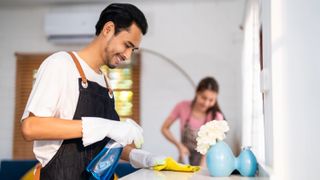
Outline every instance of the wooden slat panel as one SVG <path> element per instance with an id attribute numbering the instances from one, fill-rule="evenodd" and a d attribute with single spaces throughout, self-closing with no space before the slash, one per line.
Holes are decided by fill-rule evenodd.
<path id="1" fill-rule="evenodd" d="M 133 99 L 133 113 L 132 118 L 137 121 L 138 124 L 140 124 L 140 77 L 141 59 L 141 54 L 139 53 L 135 53 L 134 55 L 133 53 L 132 73 L 133 71 L 132 79 L 133 85 L 132 83 Z"/>
<path id="2" fill-rule="evenodd" d="M 28 142 L 23 139 L 21 131 L 21 127 L 20 120 L 32 88 L 33 72 L 34 69 L 38 69 L 41 63 L 49 54 L 36 54 L 16 53 L 16 62 L 17 66 L 16 73 L 16 84 L 15 107 L 14 133 L 13 152 L 13 159 L 34 159 L 34 155 L 32 151 L 32 142 Z"/>

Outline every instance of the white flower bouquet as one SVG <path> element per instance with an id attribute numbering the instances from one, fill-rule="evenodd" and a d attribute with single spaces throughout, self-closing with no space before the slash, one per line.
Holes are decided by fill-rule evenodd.
<path id="1" fill-rule="evenodd" d="M 228 123 L 224 120 L 212 120 L 201 126 L 199 131 L 198 133 L 198 137 L 196 138 L 197 142 L 197 145 L 196 150 L 202 154 L 205 155 L 210 147 L 212 145 L 216 144 L 217 141 L 222 141 L 225 137 L 225 133 L 230 130 L 229 129 Z"/>

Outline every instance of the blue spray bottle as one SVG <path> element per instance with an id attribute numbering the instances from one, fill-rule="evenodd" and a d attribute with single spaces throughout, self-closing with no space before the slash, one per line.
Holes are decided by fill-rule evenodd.
<path id="1" fill-rule="evenodd" d="M 109 180 L 113 175 L 116 167 L 118 163 L 121 153 L 123 149 L 123 146 L 117 142 L 111 139 L 95 158 L 90 162 L 86 169 L 87 171 L 91 173 L 92 176 L 91 179 L 105 180 Z"/>

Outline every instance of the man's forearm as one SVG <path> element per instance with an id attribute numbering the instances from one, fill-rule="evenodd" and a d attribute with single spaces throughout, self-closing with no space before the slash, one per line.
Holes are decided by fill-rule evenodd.
<path id="1" fill-rule="evenodd" d="M 22 133 L 25 139 L 29 141 L 36 140 L 56 140 L 67 139 L 78 138 L 82 137 L 82 124 L 80 120 L 67 120 L 56 118 L 31 116 L 23 120 L 21 128 L 22 128 Z"/>
<path id="2" fill-rule="evenodd" d="M 134 145 L 130 145 L 132 144 L 125 146 L 123 150 L 121 155 L 121 159 L 124 160 L 129 161 L 129 155 L 131 151 L 131 150 L 135 149 Z"/>

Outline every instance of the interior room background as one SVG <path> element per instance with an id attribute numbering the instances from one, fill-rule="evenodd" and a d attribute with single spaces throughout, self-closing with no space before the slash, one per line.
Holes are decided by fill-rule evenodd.
<path id="1" fill-rule="evenodd" d="M 226 140 L 236 155 L 241 149 L 242 120 L 242 101 L 241 64 L 244 32 L 238 27 L 243 23 L 245 0 L 231 0 L 223 1 L 219 0 L 209 1 L 205 0 L 195 1 L 188 1 L 177 0 L 175 1 L 131 1 L 145 12 L 149 23 L 149 31 L 143 39 L 141 47 L 155 51 L 171 59 L 187 73 L 195 84 L 202 78 L 206 76 L 213 76 L 219 81 L 220 87 L 219 102 L 231 128 Z M 95 13 L 99 12 L 105 7 L 107 3 L 81 4 L 53 4 L 40 3 L 34 4 L 0 6 L 0 20 L 1 24 L 0 31 L 0 90 L 0 110 L 1 114 L 0 127 L 0 159 L 12 159 L 13 126 L 15 106 L 15 75 L 16 63 L 15 52 L 25 52 L 32 53 L 53 52 L 61 50 L 79 50 L 84 45 L 54 44 L 48 40 L 44 31 L 44 16 L 49 12 L 55 11 L 68 12 L 82 12 Z M 184 76 L 172 66 L 158 57 L 147 53 L 142 53 L 141 64 L 140 121 L 144 130 L 145 142 L 143 148 L 157 154 L 163 154 L 177 157 L 178 153 L 175 147 L 162 136 L 160 129 L 163 122 L 177 102 L 186 99 L 192 99 L 194 95 L 194 89 Z M 174 124 L 173 129 L 175 136 L 179 138 L 178 122 Z"/>
<path id="2" fill-rule="evenodd" d="M 141 47 L 153 50 L 171 59 L 189 75 L 195 84 L 204 76 L 215 76 L 221 87 L 219 101 L 231 128 L 226 140 L 237 155 L 242 145 L 250 141 L 264 151 L 257 157 L 265 157 L 266 162 L 259 165 L 266 165 L 270 176 L 276 179 L 318 179 L 319 157 L 320 145 L 316 142 L 319 135 L 319 93 L 320 89 L 319 82 L 320 63 L 319 58 L 319 37 L 320 25 L 318 21 L 320 17 L 318 0 L 300 1 L 280 0 L 152 0 L 144 1 L 130 0 L 146 13 L 150 26 L 149 33 L 144 38 Z M 15 106 L 15 87 L 16 63 L 15 52 L 37 53 L 79 49 L 84 45 L 56 45 L 48 41 L 44 29 L 44 16 L 49 12 L 57 11 L 64 12 L 79 12 L 98 13 L 106 6 L 106 2 L 101 3 L 79 4 L 79 0 L 0 0 L 0 111 L 0 159 L 12 159 L 13 126 Z M 160 133 L 160 126 L 176 103 L 181 100 L 193 98 L 194 90 L 184 76 L 166 62 L 151 54 L 142 54 L 141 84 L 141 123 L 145 131 L 145 144 L 143 148 L 155 153 L 177 156 L 176 149 Z M 255 99 L 246 99 L 256 94 L 261 97 L 261 93 L 252 90 L 259 88 L 254 82 L 261 77 L 252 76 L 255 65 L 249 61 L 259 57 L 257 41 L 259 29 L 262 30 L 263 40 L 263 58 L 262 89 L 264 93 L 264 132 L 260 131 L 260 124 L 251 120 L 255 117 L 262 120 L 259 114 L 253 114 Z M 255 138 L 254 134 L 263 135 L 264 143 Z M 176 123 L 173 129 L 178 138 L 178 127 Z M 261 11 L 257 11 L 255 3 L 260 3 Z M 251 67 L 243 65 L 247 62 Z M 238 26 L 242 25 L 243 31 Z M 262 110 L 257 107 L 257 112 Z M 262 21 L 262 27 L 258 26 Z"/>

